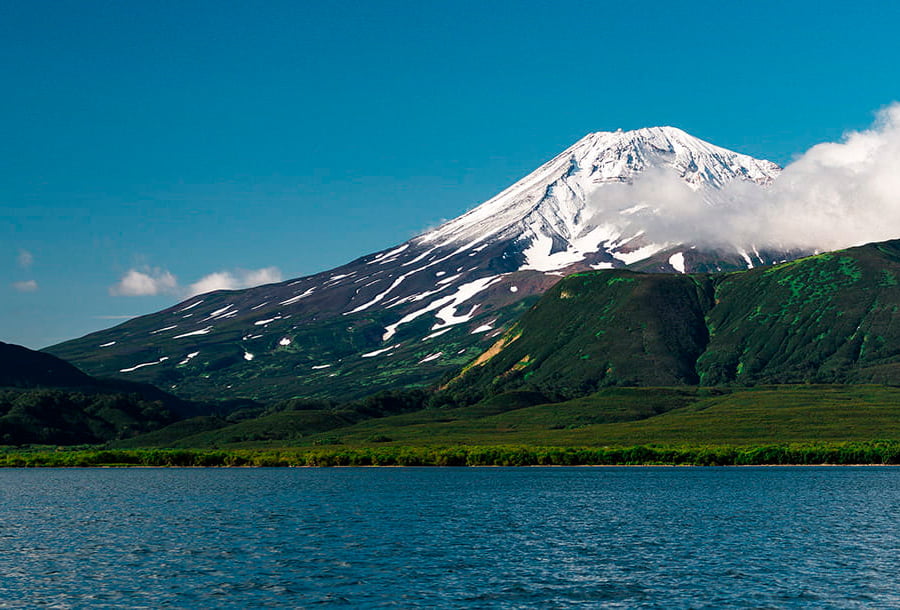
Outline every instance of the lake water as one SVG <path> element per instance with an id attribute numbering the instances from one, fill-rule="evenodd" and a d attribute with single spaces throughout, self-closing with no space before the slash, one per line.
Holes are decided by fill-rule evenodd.
<path id="1" fill-rule="evenodd" d="M 803 468 L 151 469 L 0 470 L 0 607 L 128 608 L 393 607 L 540 608 L 556 607 L 689 608 L 760 607 L 900 607 L 900 534 L 900 470 L 893 468 L 822 468 Z"/>

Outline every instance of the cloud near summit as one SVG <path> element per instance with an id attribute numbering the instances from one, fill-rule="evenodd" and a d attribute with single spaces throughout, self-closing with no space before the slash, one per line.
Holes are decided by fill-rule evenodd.
<path id="1" fill-rule="evenodd" d="M 276 267 L 268 267 L 256 270 L 240 270 L 215 272 L 205 276 L 188 286 L 180 286 L 175 275 L 167 270 L 156 268 L 130 269 L 108 292 L 113 296 L 147 296 L 170 295 L 185 298 L 217 290 L 234 290 L 282 281 L 281 271 Z"/>
<path id="2" fill-rule="evenodd" d="M 825 251 L 900 237 L 900 103 L 894 103 L 879 112 L 873 125 L 868 130 L 848 132 L 841 141 L 816 145 L 785 167 L 780 176 L 767 188 L 743 181 L 733 181 L 722 191 L 723 199 L 711 205 L 670 171 L 648 171 L 627 188 L 603 190 L 591 203 L 598 218 L 602 219 L 604 211 L 625 209 L 640 203 L 647 207 L 626 217 L 624 229 L 643 230 L 646 239 L 654 243 L 694 243 L 700 245 L 791 249 L 796 248 Z"/>

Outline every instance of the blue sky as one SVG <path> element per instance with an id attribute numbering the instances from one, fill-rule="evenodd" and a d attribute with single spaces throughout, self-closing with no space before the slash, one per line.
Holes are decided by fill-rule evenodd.
<path id="1" fill-rule="evenodd" d="M 109 1 L 45 2 L 6 0 L 0 4 L 0 160 L 0 340 L 39 348 L 115 324 L 125 317 L 156 311 L 181 299 L 190 285 L 210 276 L 237 286 L 266 278 L 289 278 L 321 271 L 397 243 L 492 196 L 591 131 L 669 124 L 719 145 L 784 164 L 813 145 L 870 125 L 876 110 L 900 98 L 900 4 L 877 2 L 640 2 L 278 2 Z M 153 287 L 119 283 L 132 270 L 154 279 Z"/>

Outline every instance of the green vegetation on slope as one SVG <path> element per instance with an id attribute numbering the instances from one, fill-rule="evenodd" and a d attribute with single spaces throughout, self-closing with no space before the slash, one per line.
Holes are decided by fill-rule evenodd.
<path id="1" fill-rule="evenodd" d="M 672 445 L 748 445 L 767 443 L 900 439 L 900 388 L 871 385 L 845 386 L 796 385 L 725 389 L 686 387 L 660 388 L 606 388 L 588 396 L 558 403 L 539 403 L 540 395 L 517 392 L 494 397 L 476 405 L 453 408 L 429 407 L 427 401 L 421 409 L 368 415 L 339 406 L 335 408 L 277 412 L 255 419 L 203 429 L 193 428 L 182 422 L 158 432 L 115 443 L 117 447 L 164 447 L 233 449 L 329 446 L 356 447 L 462 445 L 597 446 L 626 446 L 652 443 Z"/>
<path id="2" fill-rule="evenodd" d="M 169 424 L 177 418 L 161 401 L 148 401 L 135 394 L 90 394 L 52 389 L 33 389 L 29 390 L 0 390 L 0 444 L 69 444 L 98 443 L 140 434 Z"/>
<path id="3" fill-rule="evenodd" d="M 53 356 L 15 345 L 0 342 L 0 444 L 54 443 L 61 444 L 99 443 L 143 433 L 165 426 L 180 418 L 196 414 L 202 410 L 201 406 L 187 403 L 152 386 L 119 380 L 98 379 L 87 375 L 68 363 Z"/>
<path id="4" fill-rule="evenodd" d="M 770 268 L 716 275 L 663 275 L 614 270 L 574 274 L 560 282 L 498 340 L 456 374 L 447 374 L 441 390 L 406 389 L 354 401 L 292 399 L 265 407 L 254 403 L 242 412 L 220 411 L 222 416 L 187 420 L 122 443 L 128 446 L 225 447 L 432 445 L 436 444 L 629 445 L 649 443 L 740 444 L 900 438 L 898 389 L 884 386 L 838 385 L 868 383 L 900 384 L 900 329 L 893 323 L 900 301 L 900 240 L 804 258 Z M 422 383 L 434 372 L 420 357 L 435 347 L 416 344 L 399 368 L 397 359 L 384 357 L 374 369 L 378 379 L 353 390 L 361 392 L 392 379 L 401 386 L 414 379 Z M 335 375 L 333 398 L 344 393 L 350 380 Z M 273 371 L 271 393 L 278 394 L 281 377 Z M 470 355 L 457 353 L 459 366 Z"/>
<path id="5" fill-rule="evenodd" d="M 712 303 L 713 284 L 709 277 L 636 273 L 622 270 L 572 274 L 547 292 L 533 308 L 524 315 L 501 341 L 501 347 L 493 357 L 469 367 L 465 374 L 450 384 L 451 389 L 479 397 L 521 388 L 542 392 L 546 396 L 561 399 L 583 396 L 604 386 L 696 384 L 699 380 L 694 365 L 708 342 L 705 315 Z"/>
<path id="6" fill-rule="evenodd" d="M 556 400 L 586 395 L 602 386 L 621 386 L 822 383 L 900 383 L 900 324 L 894 324 L 900 301 L 900 240 L 805 258 L 768 268 L 719 275 L 662 275 L 612 271 L 581 273 L 565 278 L 530 310 L 496 346 L 449 384 L 448 389 L 469 402 L 514 389 L 538 391 Z"/>
<path id="7" fill-rule="evenodd" d="M 369 439 L 386 437 L 398 445 L 471 444 L 511 444 L 573 446 L 624 446 L 650 443 L 673 444 L 733 444 L 900 439 L 900 388 L 876 386 L 762 386 L 731 391 L 712 391 L 694 388 L 626 388 L 602 390 L 590 396 L 562 403 L 538 405 L 496 413 L 481 414 L 478 406 L 455 410 L 426 410 L 405 415 L 361 422 L 351 427 L 313 436 L 297 444 L 314 443 L 324 437 L 351 446 L 372 444 Z"/>
<path id="8" fill-rule="evenodd" d="M 349 426 L 365 420 L 421 410 L 427 406 L 432 396 L 426 390 L 381 391 L 364 399 L 344 403 L 322 400 L 291 399 L 275 403 L 260 413 L 254 410 L 236 411 L 221 417 L 200 417 L 177 422 L 160 430 L 114 443 L 115 447 L 157 447 L 180 448 L 234 446 L 252 446 L 260 444 L 282 445 L 296 443 L 318 433 Z"/>
<path id="9" fill-rule="evenodd" d="M 900 383 L 900 324 L 893 323 L 900 301 L 900 242 L 895 241 L 810 257 L 770 268 L 729 275 L 721 281 L 716 292 L 717 305 L 710 311 L 708 321 L 712 337 L 709 346 L 697 364 L 702 383 L 710 385 L 725 383 Z"/>

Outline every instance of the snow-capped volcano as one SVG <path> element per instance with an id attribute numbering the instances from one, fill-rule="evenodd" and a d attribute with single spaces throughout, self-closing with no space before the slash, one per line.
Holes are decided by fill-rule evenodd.
<path id="1" fill-rule="evenodd" d="M 501 193 L 459 217 L 398 246 L 356 260 L 333 270 L 285 282 L 237 291 L 220 291 L 194 297 L 169 309 L 49 349 L 91 373 L 161 383 L 167 389 L 190 397 L 220 392 L 257 398 L 303 395 L 353 396 L 385 388 L 428 382 L 472 359 L 525 310 L 530 302 L 568 273 L 580 270 L 630 266 L 649 271 L 707 271 L 735 269 L 784 260 L 793 254 L 734 247 L 714 251 L 687 241 L 654 243 L 640 224 L 668 212 L 637 184 L 652 172 L 661 172 L 710 206 L 721 205 L 722 189 L 738 179 L 766 186 L 780 173 L 778 165 L 716 147 L 669 126 L 644 129 L 590 134 Z"/>
<path id="2" fill-rule="evenodd" d="M 437 248 L 458 245 L 467 249 L 497 240 L 514 240 L 522 246 L 525 261 L 521 268 L 554 271 L 585 260 L 591 254 L 603 250 L 612 256 L 599 257 L 606 267 L 630 264 L 649 256 L 665 246 L 661 244 L 635 248 L 633 242 L 641 230 L 627 234 L 623 231 L 635 223 L 621 221 L 645 204 L 634 200 L 600 215 L 590 201 L 603 201 L 604 189 L 631 183 L 648 169 L 665 170 L 680 178 L 688 188 L 698 192 L 709 205 L 717 205 L 720 190 L 735 179 L 767 186 L 779 175 L 781 168 L 772 162 L 756 159 L 709 144 L 673 127 L 655 127 L 632 131 L 600 132 L 589 134 L 562 153 L 498 195 L 461 216 L 413 240 L 414 245 Z"/>

